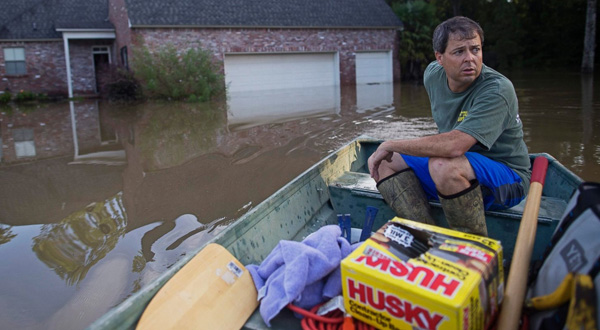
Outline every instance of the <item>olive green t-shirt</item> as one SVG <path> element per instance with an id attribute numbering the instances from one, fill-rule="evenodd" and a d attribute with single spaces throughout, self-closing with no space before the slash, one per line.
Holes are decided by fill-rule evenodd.
<path id="1" fill-rule="evenodd" d="M 428 65 L 424 75 L 424 84 L 430 99 L 433 118 L 437 125 L 440 133 L 448 132 L 455 129 L 470 135 L 478 141 L 469 151 L 476 152 L 498 162 L 505 164 L 516 172 L 523 179 L 524 192 L 528 191 L 531 173 L 527 146 L 523 139 L 522 123 L 519 117 L 517 96 L 511 81 L 496 71 L 484 65 L 480 75 L 467 90 L 459 93 L 452 92 L 448 86 L 446 74 L 442 66 L 435 61 Z"/>

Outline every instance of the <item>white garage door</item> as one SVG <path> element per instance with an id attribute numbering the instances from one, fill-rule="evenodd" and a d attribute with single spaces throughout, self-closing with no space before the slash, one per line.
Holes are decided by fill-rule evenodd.
<path id="1" fill-rule="evenodd" d="M 356 53 L 356 83 L 359 84 L 386 83 L 393 83 L 393 73 L 392 56 L 390 51 L 382 51 L 380 52 L 362 52 Z"/>
<path id="2" fill-rule="evenodd" d="M 227 86 L 229 92 L 237 92 L 261 90 L 284 89 L 304 87 L 313 87 L 339 85 L 339 62 L 335 53 L 322 53 L 312 54 L 246 54 L 242 55 L 232 54 L 225 55 L 224 67 Z"/>

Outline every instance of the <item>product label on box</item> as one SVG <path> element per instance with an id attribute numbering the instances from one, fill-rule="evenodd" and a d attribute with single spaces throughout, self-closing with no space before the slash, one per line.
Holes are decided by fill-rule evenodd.
<path id="1" fill-rule="evenodd" d="M 351 315 L 380 329 L 433 329 L 437 330 L 456 329 L 483 329 L 496 315 L 503 275 L 501 266 L 502 248 L 498 241 L 402 219 L 395 219 L 382 227 L 346 258 L 342 262 L 342 278 L 345 308 Z"/>
<path id="2" fill-rule="evenodd" d="M 390 293 L 384 291 L 365 283 L 348 278 L 347 280 L 348 296 L 350 300 L 350 312 L 358 314 L 369 319 L 375 320 L 378 325 L 389 327 L 391 319 L 380 312 L 386 312 L 391 316 L 398 319 L 403 319 L 410 324 L 414 324 L 423 329 L 435 330 L 444 318 L 441 314 L 429 311 L 426 307 L 417 305 L 409 301 Z M 367 304 L 371 309 L 363 307 Z M 360 305 L 354 302 L 360 302 Z"/>
<path id="3" fill-rule="evenodd" d="M 380 258 L 369 256 L 361 255 L 352 261 L 366 267 L 386 274 L 398 279 L 419 287 L 435 294 L 440 294 L 445 297 L 452 299 L 463 282 L 439 272 L 424 265 L 419 265 L 415 266 L 409 263 L 406 263 L 400 260 L 393 260 L 389 258 Z"/>
<path id="4" fill-rule="evenodd" d="M 414 240 L 414 236 L 409 232 L 405 230 L 400 227 L 393 226 L 389 226 L 385 229 L 384 236 L 387 238 L 405 247 L 411 247 Z"/>

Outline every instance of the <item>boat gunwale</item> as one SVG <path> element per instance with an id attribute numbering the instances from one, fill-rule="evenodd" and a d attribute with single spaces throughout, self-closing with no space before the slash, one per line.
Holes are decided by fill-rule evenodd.
<path id="1" fill-rule="evenodd" d="M 129 329 L 134 328 L 143 311 L 150 301 L 160 288 L 207 245 L 211 243 L 219 243 L 232 252 L 232 246 L 236 240 L 248 233 L 251 229 L 284 202 L 317 177 L 321 176 L 327 185 L 334 179 L 337 172 L 325 173 L 330 169 L 329 165 L 341 156 L 349 154 L 362 144 L 372 144 L 381 143 L 382 140 L 362 135 L 350 141 L 328 155 L 298 175 L 293 179 L 277 190 L 271 195 L 217 233 L 199 247 L 187 253 L 166 271 L 158 276 L 152 281 L 111 309 L 87 327 L 87 329 Z M 555 167 L 557 173 L 561 174 L 563 180 L 575 186 L 583 181 L 548 153 L 531 153 L 529 157 L 543 156 L 549 159 L 550 167 Z M 342 170 L 350 170 L 353 161 L 347 156 L 348 162 Z M 513 215 L 505 212 L 496 212 L 506 218 L 513 217 Z M 519 214 L 514 212 L 514 219 L 520 219 Z M 330 199 L 325 197 L 325 201 L 321 206 Z M 329 196 L 329 191 L 322 193 Z"/>
<path id="2" fill-rule="evenodd" d="M 111 309 L 87 327 L 88 330 L 101 329 L 132 329 L 141 316 L 142 312 L 159 289 L 208 244 L 217 242 L 229 250 L 232 243 L 227 235 L 238 229 L 239 224 L 250 219 L 254 219 L 249 223 L 244 225 L 246 229 L 242 234 L 248 232 L 251 228 L 262 220 L 261 211 L 265 215 L 273 211 L 273 206 L 280 205 L 290 196 L 299 190 L 303 186 L 299 182 L 309 182 L 317 176 L 322 174 L 327 167 L 327 163 L 333 158 L 337 158 L 342 153 L 347 153 L 362 142 L 375 142 L 379 141 L 366 136 L 359 136 L 330 154 L 301 173 L 266 199 L 237 219 L 220 232 L 197 248 L 187 253 L 167 270 L 138 291 L 132 294 L 126 299 Z M 229 235 L 234 241 L 243 235 Z M 330 176 L 327 180 L 331 180 Z"/>

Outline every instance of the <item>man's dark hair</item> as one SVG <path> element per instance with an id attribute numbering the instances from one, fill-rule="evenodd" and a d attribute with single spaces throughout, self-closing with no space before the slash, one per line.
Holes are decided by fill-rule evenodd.
<path id="1" fill-rule="evenodd" d="M 454 34 L 458 36 L 459 40 L 472 39 L 479 35 L 483 46 L 484 34 L 482 29 L 478 23 L 466 17 L 460 16 L 456 16 L 445 21 L 438 25 L 434 31 L 433 36 L 433 48 L 435 52 L 443 53 L 445 52 L 450 34 Z"/>

